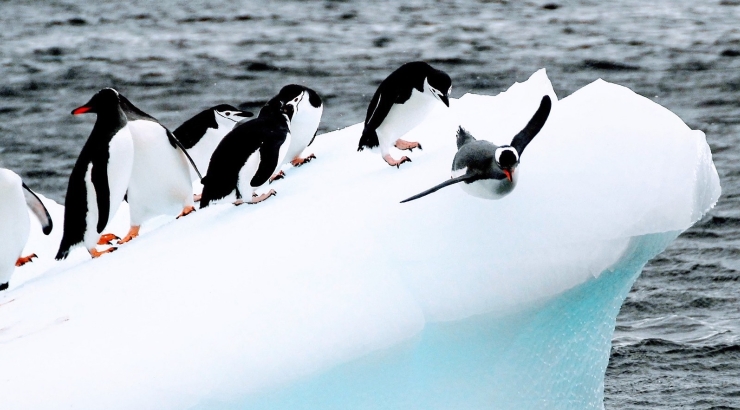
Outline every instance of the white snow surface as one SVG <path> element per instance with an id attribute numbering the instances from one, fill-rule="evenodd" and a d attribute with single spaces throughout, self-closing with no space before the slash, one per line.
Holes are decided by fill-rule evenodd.
<path id="1" fill-rule="evenodd" d="M 0 394 L 3 409 L 185 409 L 211 398 L 226 400 L 278 386 L 403 342 L 420 333 L 426 323 L 457 320 L 480 314 L 507 314 L 530 308 L 590 279 L 618 263 L 632 237 L 686 229 L 714 205 L 720 194 L 719 180 L 703 132 L 689 129 L 675 114 L 624 87 L 598 80 L 559 102 L 543 69 L 498 96 L 465 95 L 446 108 L 441 103 L 427 121 L 403 138 L 421 143 L 425 150 L 406 154 L 414 161 L 397 168 L 386 165 L 377 150 L 355 152 L 363 124 L 318 136 L 311 148 L 318 158 L 271 185 L 279 194 L 260 204 L 236 207 L 222 202 L 178 220 L 167 217 L 145 224 L 140 237 L 110 254 L 91 261 L 85 249 L 76 249 L 65 262 L 52 261 L 62 235 L 63 207 L 42 197 L 53 218 L 55 231 L 45 238 L 35 218 L 25 253 L 36 252 L 40 259 L 15 271 L 8 290 L 0 294 Z M 546 93 L 554 100 L 548 123 L 522 154 L 518 187 L 509 196 L 497 201 L 474 198 L 455 185 L 405 205 L 398 202 L 449 178 L 458 124 L 478 138 L 505 145 L 528 122 Z M 128 227 L 128 207 L 124 203 L 108 229 L 122 237 Z"/>

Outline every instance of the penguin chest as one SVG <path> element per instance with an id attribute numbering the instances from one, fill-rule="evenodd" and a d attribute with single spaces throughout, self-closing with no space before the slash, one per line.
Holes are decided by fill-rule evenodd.
<path id="1" fill-rule="evenodd" d="M 20 177 L 12 171 L 5 169 L 0 169 L 0 284 L 7 283 L 15 268 L 15 261 L 20 257 L 28 239 L 30 230 L 30 220 L 27 209 Z"/>
<path id="2" fill-rule="evenodd" d="M 480 180 L 470 183 L 464 183 L 460 184 L 464 192 L 476 197 L 493 200 L 500 199 L 507 195 L 513 190 L 516 185 L 516 177 L 512 183 L 506 179 L 501 180 L 491 179 L 486 179 Z"/>
<path id="3" fill-rule="evenodd" d="M 381 124 L 376 130 L 381 147 L 385 146 L 388 147 L 392 145 L 400 138 L 424 121 L 434 108 L 437 101 L 430 97 L 421 93 L 414 89 L 410 98 L 402 104 L 394 104 L 386 117 Z"/>
<path id="4" fill-rule="evenodd" d="M 134 162 L 128 189 L 128 200 L 130 207 L 132 225 L 139 225 L 147 219 L 164 214 L 178 214 L 184 206 L 192 205 L 192 187 L 189 168 L 189 161 L 181 150 L 172 146 L 169 141 L 166 129 L 156 122 L 145 120 L 138 120 L 129 122 L 134 145 Z"/>
<path id="5" fill-rule="evenodd" d="M 284 158 L 281 162 L 281 164 L 287 163 L 302 153 L 312 140 L 318 128 L 321 118 L 323 110 L 323 105 L 317 108 L 312 106 L 306 98 L 299 106 L 290 123 L 291 135 L 290 145 Z"/>
<path id="6" fill-rule="evenodd" d="M 232 126 L 226 126 L 220 125 L 218 129 L 208 128 L 197 144 L 190 148 L 188 152 L 198 168 L 204 175 L 206 171 L 211 157 L 216 148 L 226 134 L 228 134 L 236 123 L 232 123 Z M 191 181 L 195 181 L 198 177 L 194 169 L 190 168 Z"/>

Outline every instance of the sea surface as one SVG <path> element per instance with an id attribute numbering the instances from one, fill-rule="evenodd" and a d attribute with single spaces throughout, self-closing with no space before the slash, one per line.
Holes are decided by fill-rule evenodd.
<path id="1" fill-rule="evenodd" d="M 101 87 L 114 87 L 172 129 L 206 106 L 224 102 L 255 111 L 285 84 L 300 83 L 316 89 L 324 98 L 326 107 L 320 133 L 361 122 L 370 99 L 380 81 L 403 62 L 424 59 L 453 77 L 453 98 L 468 92 L 495 95 L 544 66 L 561 99 L 599 77 L 626 86 L 675 112 L 692 128 L 706 131 L 724 191 L 717 207 L 646 267 L 619 314 L 605 385 L 606 409 L 740 409 L 740 147 L 740 0 L 490 1 L 237 1 L 204 3 L 174 0 L 113 2 L 39 1 L 0 1 L 0 165 L 17 171 L 31 187 L 58 201 L 63 201 L 69 174 L 94 120 L 71 117 L 70 110 L 84 103 Z"/>

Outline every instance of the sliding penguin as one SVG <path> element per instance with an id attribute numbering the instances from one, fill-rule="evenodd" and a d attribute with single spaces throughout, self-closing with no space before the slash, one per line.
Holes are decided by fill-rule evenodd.
<path id="1" fill-rule="evenodd" d="M 201 180 L 204 186 L 199 208 L 206 208 L 211 201 L 222 199 L 234 192 L 236 196 L 235 206 L 245 203 L 241 196 L 246 193 L 250 199 L 245 202 L 255 204 L 277 194 L 272 188 L 268 193 L 256 196 L 255 190 L 265 184 L 284 158 L 291 141 L 290 121 L 296 107 L 292 101 L 286 104 L 274 99 L 262 108 L 257 118 L 241 123 L 225 136 L 214 152 L 209 164 L 206 176 Z"/>
<path id="2" fill-rule="evenodd" d="M 457 143 L 458 151 L 454 158 L 452 168 L 452 178 L 428 190 L 401 201 L 403 203 L 420 198 L 452 184 L 463 182 L 462 189 L 471 195 L 487 199 L 499 199 L 509 194 L 515 187 L 517 180 L 516 170 L 523 152 L 526 147 L 543 127 L 549 115 L 552 103 L 549 96 L 544 96 L 537 111 L 522 131 L 513 138 L 511 144 L 498 147 L 489 141 L 477 140 L 460 126 L 457 135 Z"/>
<path id="3" fill-rule="evenodd" d="M 134 146 L 134 158 L 133 167 L 127 191 L 127 199 L 130 211 L 130 231 L 118 243 L 125 243 L 138 236 L 141 224 L 152 218 L 161 215 L 184 216 L 195 210 L 193 198 L 193 191 L 190 174 L 190 165 L 198 172 L 197 168 L 178 139 L 165 127 L 154 118 L 133 105 L 128 99 L 121 95 L 121 107 L 127 119 Z"/>
<path id="4" fill-rule="evenodd" d="M 83 243 L 94 258 L 115 249 L 111 248 L 101 252 L 95 249 L 100 234 L 115 214 L 125 195 L 133 167 L 134 147 L 132 137 L 127 124 L 126 116 L 121 107 L 120 93 L 111 88 L 105 88 L 94 95 L 88 103 L 72 111 L 73 115 L 88 113 L 97 113 L 97 121 L 77 160 L 70 176 L 65 202 L 64 230 L 59 250 L 56 256 L 57 261 L 66 258 L 73 246 Z"/>
<path id="5" fill-rule="evenodd" d="M 33 254 L 23 257 L 22 252 L 27 242 L 30 231 L 30 221 L 28 213 L 29 208 L 41 224 L 43 233 L 47 236 L 52 231 L 53 225 L 50 215 L 41 201 L 22 181 L 18 175 L 7 169 L 0 169 L 0 224 L 1 228 L 0 233 L 0 291 L 7 289 L 11 277 L 16 267 L 22 266 L 38 256 Z"/>
<path id="6" fill-rule="evenodd" d="M 424 121 L 439 101 L 449 108 L 449 95 L 451 91 L 451 78 L 444 72 L 436 69 L 424 62 L 412 62 L 403 65 L 391 74 L 380 84 L 369 105 L 362 135 L 359 142 L 358 151 L 368 148 L 380 147 L 382 157 L 389 165 L 398 167 L 405 162 L 412 161 L 404 155 L 399 161 L 390 156 L 390 147 L 395 145 L 398 149 L 411 151 L 414 147 L 421 149 L 420 143 L 404 141 L 400 138 Z"/>
<path id="7" fill-rule="evenodd" d="M 225 135 L 229 133 L 238 122 L 253 116 L 252 112 L 242 111 L 230 105 L 220 104 L 202 111 L 179 126 L 172 132 L 185 148 L 199 170 L 206 170 L 210 159 L 213 152 Z M 195 169 L 190 168 L 191 182 L 199 179 Z"/>
<path id="8" fill-rule="evenodd" d="M 267 104 L 279 101 L 286 105 L 289 101 L 296 107 L 290 122 L 291 138 L 287 153 L 277 168 L 278 170 L 289 161 L 296 168 L 316 158 L 314 154 L 310 154 L 303 158 L 299 156 L 313 141 L 316 135 L 323 111 L 323 103 L 318 93 L 307 87 L 294 84 L 283 87 L 277 95 Z M 271 182 L 284 177 L 283 170 L 269 178 Z"/>

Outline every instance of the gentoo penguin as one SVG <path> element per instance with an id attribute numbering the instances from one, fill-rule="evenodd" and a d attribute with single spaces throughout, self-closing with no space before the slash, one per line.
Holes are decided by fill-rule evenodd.
<path id="1" fill-rule="evenodd" d="M 72 111 L 73 115 L 88 113 L 97 113 L 97 121 L 77 160 L 70 176 L 65 202 L 64 230 L 59 250 L 56 256 L 57 261 L 66 258 L 71 248 L 82 242 L 94 258 L 104 253 L 113 251 L 114 247 L 101 252 L 95 249 L 100 234 L 115 214 L 125 195 L 133 167 L 134 147 L 132 137 L 127 124 L 126 116 L 121 107 L 121 95 L 113 88 L 105 88 L 95 94 L 88 103 Z"/>
<path id="2" fill-rule="evenodd" d="M 225 135 L 231 131 L 238 122 L 254 115 L 250 112 L 243 111 L 226 104 L 220 104 L 202 111 L 179 126 L 172 132 L 185 148 L 199 170 L 206 170 L 212 153 Z M 190 168 L 191 182 L 199 179 L 195 169 Z"/>
<path id="3" fill-rule="evenodd" d="M 291 101 L 286 103 L 276 100 L 270 102 L 262 108 L 257 118 L 239 124 L 228 134 L 223 139 L 214 152 L 209 164 L 206 176 L 202 178 L 203 190 L 199 208 L 206 208 L 211 201 L 222 199 L 234 192 L 236 196 L 235 206 L 246 202 L 241 198 L 245 191 L 250 199 L 247 203 L 258 203 L 277 193 L 272 189 L 267 193 L 256 196 L 256 189 L 265 184 L 285 157 L 291 140 L 290 121 L 295 109 L 295 104 Z"/>
<path id="4" fill-rule="evenodd" d="M 43 233 L 47 235 L 52 231 L 53 225 L 50 215 L 41 201 L 22 181 L 18 175 L 7 169 L 0 169 L 0 224 L 1 228 L 0 233 L 0 291 L 7 289 L 9 281 L 16 267 L 22 266 L 38 256 L 33 254 L 23 257 L 22 252 L 28 239 L 30 231 L 30 221 L 27 206 L 41 223 Z"/>
<path id="5" fill-rule="evenodd" d="M 410 151 L 414 148 L 422 149 L 419 143 L 406 141 L 399 139 L 421 123 L 433 109 L 439 100 L 449 108 L 449 95 L 451 91 L 451 78 L 444 72 L 436 69 L 424 62 L 412 62 L 403 65 L 387 77 L 379 86 L 372 99 L 368 108 L 362 135 L 359 142 L 358 151 L 368 148 L 380 147 L 382 157 L 389 165 L 399 167 L 402 163 L 412 161 L 404 155 L 399 161 L 390 156 L 390 147 L 394 145 L 398 149 Z"/>
<path id="6" fill-rule="evenodd" d="M 525 127 L 512 140 L 511 144 L 498 147 L 489 141 L 477 140 L 460 126 L 457 136 L 458 151 L 454 158 L 452 168 L 452 178 L 428 190 L 401 201 L 402 203 L 423 197 L 444 187 L 461 182 L 465 183 L 462 187 L 464 191 L 471 195 L 487 199 L 499 199 L 509 194 L 514 188 L 518 180 L 516 170 L 523 152 L 526 147 L 539 132 L 544 125 L 549 115 L 551 108 L 551 101 L 549 96 L 544 96 L 537 111 Z"/>
<path id="7" fill-rule="evenodd" d="M 141 224 L 154 217 L 161 215 L 184 216 L 195 210 L 190 172 L 191 165 L 198 174 L 198 171 L 179 140 L 165 127 L 154 118 L 133 105 L 125 96 L 121 95 L 121 107 L 127 119 L 134 145 L 134 158 L 133 167 L 127 191 L 127 199 L 130 211 L 130 231 L 118 243 L 125 243 L 138 236 Z"/>
<path id="8" fill-rule="evenodd" d="M 317 157 L 312 153 L 301 159 L 300 154 L 313 142 L 316 135 L 323 111 L 323 103 L 318 93 L 308 87 L 292 84 L 282 88 L 278 94 L 268 103 L 273 103 L 277 100 L 285 104 L 291 102 L 296 106 L 290 123 L 291 137 L 290 145 L 284 158 L 278 166 L 278 170 L 289 161 L 295 167 L 300 166 Z M 269 180 L 271 181 L 284 178 L 284 171 L 280 171 Z"/>

